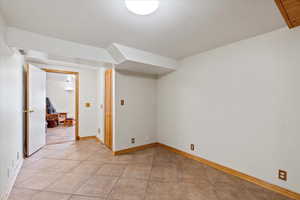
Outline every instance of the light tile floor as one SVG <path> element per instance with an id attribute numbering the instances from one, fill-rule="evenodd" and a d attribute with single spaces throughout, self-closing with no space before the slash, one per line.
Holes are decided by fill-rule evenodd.
<path id="1" fill-rule="evenodd" d="M 17 179 L 9 200 L 289 200 L 289 199 L 255 185 L 196 162 L 159 147 L 149 149 L 129 154 L 114 157 L 103 145 L 93 141 L 80 141 L 53 145 L 49 145 L 25 161 L 22 169 Z"/>
<path id="2" fill-rule="evenodd" d="M 75 139 L 75 126 L 71 127 L 65 127 L 62 125 L 59 126 L 54 128 L 47 128 L 46 139 L 46 143 L 48 144 L 52 144 L 66 142 L 74 141 Z"/>

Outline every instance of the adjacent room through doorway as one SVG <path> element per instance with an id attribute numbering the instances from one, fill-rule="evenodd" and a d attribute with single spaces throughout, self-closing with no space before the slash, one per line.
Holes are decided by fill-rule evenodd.
<path id="1" fill-rule="evenodd" d="M 46 144 L 55 144 L 65 142 L 73 141 L 76 139 L 75 128 L 75 110 L 76 112 L 75 103 L 75 75 L 69 74 L 64 74 L 49 72 L 47 72 L 46 91 L 46 104 L 47 110 L 46 121 L 47 125 L 46 138 Z"/>

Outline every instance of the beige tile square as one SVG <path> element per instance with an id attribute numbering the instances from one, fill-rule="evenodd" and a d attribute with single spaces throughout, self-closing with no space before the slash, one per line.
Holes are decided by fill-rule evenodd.
<path id="1" fill-rule="evenodd" d="M 205 169 L 203 168 L 194 168 L 190 167 L 188 168 L 184 168 L 180 170 L 179 171 L 178 176 L 179 174 L 179 182 L 188 183 L 192 183 L 200 185 L 203 187 L 210 186 L 211 184 L 211 183 L 208 178 L 205 172 Z"/>
<path id="2" fill-rule="evenodd" d="M 55 182 L 58 178 L 62 176 L 62 174 L 58 173 L 49 172 L 47 173 L 37 173 L 33 175 L 25 180 L 19 183 L 18 182 L 14 185 L 17 187 L 30 189 L 37 190 L 42 190 L 49 186 L 51 184 Z"/>
<path id="3" fill-rule="evenodd" d="M 83 161 L 88 159 L 92 154 L 92 152 L 88 151 L 82 151 L 77 152 L 74 152 L 68 155 L 66 159 L 72 160 Z"/>
<path id="4" fill-rule="evenodd" d="M 88 159 L 89 161 L 98 162 L 112 162 L 114 158 L 112 157 L 114 157 L 111 152 L 105 152 L 103 153 L 96 153 L 91 155 Z"/>
<path id="5" fill-rule="evenodd" d="M 239 199 L 247 200 L 251 200 L 254 198 L 248 195 L 250 194 L 244 189 L 244 188 L 237 185 L 234 185 L 226 183 L 218 183 L 213 187 L 215 187 L 215 191 L 218 198 L 224 200 L 241 200 Z"/>
<path id="6" fill-rule="evenodd" d="M 135 152 L 134 151 L 135 156 L 136 154 L 147 155 L 152 155 L 152 157 L 155 153 L 155 151 L 156 147 L 152 147 L 154 148 L 149 148 Z"/>
<path id="7" fill-rule="evenodd" d="M 86 182 L 89 177 L 90 176 L 71 174 L 67 174 L 55 181 L 55 182 L 45 189 L 45 190 L 49 191 L 65 193 L 72 193 L 74 192 L 81 186 Z"/>
<path id="8" fill-rule="evenodd" d="M 71 195 L 59 193 L 49 192 L 41 192 L 33 196 L 34 197 L 30 200 L 67 200 L 69 199 Z"/>
<path id="9" fill-rule="evenodd" d="M 178 180 L 178 171 L 176 166 L 172 164 L 168 165 L 153 165 L 152 172 L 151 170 L 151 175 L 150 179 L 155 181 L 172 182 L 177 182 Z"/>
<path id="10" fill-rule="evenodd" d="M 129 178 L 142 179 L 148 180 L 150 176 L 151 168 L 152 168 L 151 165 L 141 164 L 131 164 L 127 166 L 123 174 L 124 179 L 125 178 Z"/>
<path id="11" fill-rule="evenodd" d="M 70 170 L 72 170 L 78 166 L 79 166 L 80 162 L 80 161 L 64 160 L 60 160 L 60 161 L 56 163 L 56 165 L 51 167 L 49 170 L 56 172 L 63 172 L 67 173 L 72 171 Z"/>
<path id="12" fill-rule="evenodd" d="M 138 163 L 152 165 L 153 159 L 153 157 L 154 159 L 153 154 L 149 153 L 139 154 L 141 153 L 135 153 L 133 156 L 132 163 Z"/>
<path id="13" fill-rule="evenodd" d="M 58 160 L 65 159 L 71 154 L 71 152 L 66 150 L 55 150 L 55 152 L 51 153 L 49 153 L 49 154 L 45 156 L 45 158 L 50 159 L 54 159 Z"/>
<path id="14" fill-rule="evenodd" d="M 42 158 L 34 159 L 36 158 L 27 158 L 25 159 L 24 159 L 22 167 L 22 169 L 26 168 L 31 169 L 29 167 L 35 163 Z"/>
<path id="15" fill-rule="evenodd" d="M 95 197 L 91 197 L 83 196 L 76 195 L 72 196 L 70 200 L 106 200 L 103 198 Z"/>
<path id="16" fill-rule="evenodd" d="M 156 200 L 160 199 L 167 200 L 184 200 L 218 200 L 212 186 L 210 185 L 206 187 L 201 187 L 200 185 L 187 183 L 165 182 L 150 181 L 148 185 L 146 196 L 146 200 Z"/>
<path id="17" fill-rule="evenodd" d="M 179 198 L 179 199 L 192 200 L 219 200 L 212 186 L 203 188 L 196 184 L 182 183 L 178 183 L 180 184 L 176 184 L 174 192 Z M 245 200 L 247 199 L 242 199 Z"/>
<path id="18" fill-rule="evenodd" d="M 113 189 L 111 195 L 110 193 L 109 199 L 114 200 L 142 200 L 144 199 L 147 185 L 147 181 L 146 180 L 128 179 L 120 179 L 117 183 Z"/>
<path id="19" fill-rule="evenodd" d="M 60 160 L 48 159 L 43 159 L 45 158 L 41 159 L 25 167 L 28 169 L 35 170 L 46 170 L 55 166 L 59 161 Z"/>
<path id="20" fill-rule="evenodd" d="M 164 182 L 150 181 L 148 184 L 148 186 L 146 192 L 146 199 L 149 200 L 160 200 L 158 199 L 167 200 L 174 200 L 179 198 L 179 196 L 175 191 L 176 187 L 176 183 L 170 182 Z"/>
<path id="21" fill-rule="evenodd" d="M 126 167 L 126 165 L 120 164 L 104 164 L 96 174 L 99 175 L 110 176 L 114 176 L 118 177 L 122 175 Z"/>
<path id="22" fill-rule="evenodd" d="M 106 147 L 104 148 L 103 149 L 102 147 L 98 149 L 92 152 L 95 154 L 100 153 L 111 153 L 111 150 Z"/>
<path id="23" fill-rule="evenodd" d="M 116 177 L 102 176 L 94 176 L 96 177 L 92 177 L 78 189 L 75 193 L 81 195 L 91 196 L 104 197 L 105 199 L 110 192 L 115 184 L 117 180 L 117 178 Z"/>
<path id="24" fill-rule="evenodd" d="M 26 168 L 22 168 L 19 173 L 16 180 L 15 184 L 19 184 L 24 181 L 30 178 L 36 174 L 40 172 L 41 171 L 35 170 L 31 170 Z"/>
<path id="25" fill-rule="evenodd" d="M 75 146 L 77 144 L 74 142 L 65 142 L 67 143 L 54 144 L 45 146 L 44 149 L 49 149 L 58 150 L 62 150 L 69 149 Z"/>
<path id="26" fill-rule="evenodd" d="M 292 200 L 292 199 L 282 195 L 274 193 L 272 199 L 273 200 Z"/>
<path id="27" fill-rule="evenodd" d="M 153 162 L 156 164 L 167 163 L 172 163 L 173 159 L 174 159 L 173 154 L 169 153 L 171 152 L 167 152 L 165 153 L 155 154 Z"/>
<path id="28" fill-rule="evenodd" d="M 9 200 L 31 200 L 33 196 L 39 192 L 40 191 L 26 189 L 18 188 L 13 188 L 8 199 Z"/>
<path id="29" fill-rule="evenodd" d="M 130 164 L 128 163 L 132 162 L 133 156 L 132 154 L 126 154 L 122 155 L 118 155 L 113 157 L 112 161 L 110 161 L 110 163 L 117 164 Z"/>
<path id="30" fill-rule="evenodd" d="M 273 193 L 271 191 L 265 190 L 258 190 L 256 191 L 248 191 L 244 192 L 245 194 L 246 196 L 247 194 L 248 199 L 253 199 L 257 200 L 255 199 L 262 200 L 268 200 L 272 199 L 273 200 L 272 197 L 273 197 Z M 275 199 L 278 200 L 280 199 Z"/>
<path id="31" fill-rule="evenodd" d="M 275 193 L 262 187 L 247 181 L 242 181 L 241 180 L 242 184 L 251 198 L 261 200 L 271 200 Z M 236 188 L 240 188 L 240 185 L 236 186 L 235 187 Z M 218 187 L 218 183 L 217 182 L 216 187 Z M 232 184 L 233 188 L 235 186 Z"/>
<path id="32" fill-rule="evenodd" d="M 89 164 L 98 165 L 99 167 L 99 168 L 103 166 L 105 164 L 110 163 L 108 162 L 101 161 L 97 160 L 99 161 L 91 160 L 85 160 L 87 161 L 82 161 L 81 164 Z"/>
<path id="33" fill-rule="evenodd" d="M 180 199 L 172 197 L 170 194 L 146 194 L 145 199 L 146 200 L 182 200 Z"/>
<path id="34" fill-rule="evenodd" d="M 207 176 L 207 177 L 212 184 L 223 183 L 233 185 L 242 185 L 242 180 L 238 178 L 231 175 L 225 173 L 219 170 L 217 170 L 213 168 L 206 166 L 205 168 Z"/>
<path id="35" fill-rule="evenodd" d="M 57 150 L 47 149 L 44 148 L 38 151 L 32 155 L 30 156 L 32 157 L 25 159 L 28 160 L 35 160 L 44 158 L 49 155 L 57 152 Z"/>
<path id="36" fill-rule="evenodd" d="M 80 164 L 77 167 L 70 171 L 70 173 L 74 174 L 78 174 L 87 175 L 87 176 L 95 174 L 97 171 L 98 170 L 100 169 L 103 164 L 102 165 L 98 164 L 88 163 L 89 162 L 84 162 Z"/>

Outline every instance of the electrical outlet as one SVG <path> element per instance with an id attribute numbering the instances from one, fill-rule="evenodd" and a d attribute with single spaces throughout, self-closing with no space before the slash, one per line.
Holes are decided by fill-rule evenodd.
<path id="1" fill-rule="evenodd" d="M 135 144 L 135 138 L 131 138 L 131 143 L 134 144 Z"/>
<path id="2" fill-rule="evenodd" d="M 194 144 L 192 144 L 191 143 L 190 148 L 193 152 L 195 148 L 194 149 Z"/>
<path id="3" fill-rule="evenodd" d="M 10 170 L 11 169 L 7 168 L 7 177 L 10 178 Z"/>
<path id="4" fill-rule="evenodd" d="M 98 134 L 102 133 L 101 132 L 101 129 L 99 127 L 98 129 Z"/>
<path id="5" fill-rule="evenodd" d="M 123 99 L 122 98 L 120 102 L 121 106 L 124 106 L 125 104 L 125 100 Z"/>
<path id="6" fill-rule="evenodd" d="M 12 160 L 12 168 L 14 168 L 15 164 L 14 160 Z"/>
<path id="7" fill-rule="evenodd" d="M 20 157 L 18 156 L 20 156 L 18 151 L 17 153 L 17 159 L 18 161 Z"/>
<path id="8" fill-rule="evenodd" d="M 195 149 L 195 145 L 193 144 L 191 144 L 191 151 L 194 151 Z"/>
<path id="9" fill-rule="evenodd" d="M 287 171 L 281 170 L 279 170 L 278 173 L 278 177 L 280 180 L 287 181 Z"/>

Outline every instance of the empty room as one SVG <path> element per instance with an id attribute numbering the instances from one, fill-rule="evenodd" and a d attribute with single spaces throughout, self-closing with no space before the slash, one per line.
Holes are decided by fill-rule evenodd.
<path id="1" fill-rule="evenodd" d="M 0 200 L 300 200 L 300 52 L 300 0 L 94 0 L 53 0 L 49 1 L 33 0 L 0 0 Z"/>

